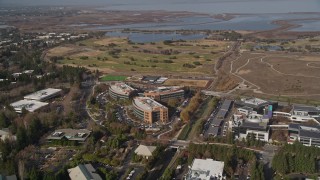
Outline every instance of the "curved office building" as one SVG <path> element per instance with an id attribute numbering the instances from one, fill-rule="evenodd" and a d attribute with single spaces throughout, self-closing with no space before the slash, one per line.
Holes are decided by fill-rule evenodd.
<path id="1" fill-rule="evenodd" d="M 112 98 L 117 100 L 124 99 L 129 99 L 132 94 L 135 90 L 135 89 L 124 83 L 116 83 L 112 85 L 109 88 L 109 93 Z"/>

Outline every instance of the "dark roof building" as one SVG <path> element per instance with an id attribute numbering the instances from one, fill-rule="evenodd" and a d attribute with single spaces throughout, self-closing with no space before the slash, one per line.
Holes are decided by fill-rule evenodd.
<path id="1" fill-rule="evenodd" d="M 319 117 L 320 115 L 320 108 L 319 108 L 312 106 L 305 106 L 297 105 L 293 105 L 293 107 L 291 113 L 293 115 L 309 116 L 314 117 Z"/>
<path id="2" fill-rule="evenodd" d="M 313 146 L 320 147 L 320 126 L 309 126 L 298 124 L 290 124 L 288 129 L 289 133 L 288 143 L 292 143 L 291 144 L 296 141 L 298 141 L 302 143 L 303 145 L 308 146 Z"/>
<path id="3" fill-rule="evenodd" d="M 153 83 L 157 81 L 157 80 L 161 78 L 161 76 L 143 76 L 141 80 L 142 82 L 149 83 Z"/>
<path id="4" fill-rule="evenodd" d="M 214 137 L 219 135 L 221 130 L 220 129 L 221 126 L 224 120 L 227 116 L 229 111 L 230 111 L 231 107 L 232 107 L 233 101 L 225 99 L 221 106 L 221 107 L 218 112 L 215 116 L 211 116 L 209 119 L 210 123 L 210 125 L 206 131 L 205 133 L 205 137 L 214 136 Z"/>

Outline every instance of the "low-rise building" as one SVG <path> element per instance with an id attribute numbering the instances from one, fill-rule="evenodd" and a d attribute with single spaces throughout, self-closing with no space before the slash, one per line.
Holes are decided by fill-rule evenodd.
<path id="1" fill-rule="evenodd" d="M 289 124 L 288 131 L 289 132 L 288 137 L 288 143 L 291 144 L 297 141 L 301 142 L 303 145 L 308 146 L 313 146 L 320 147 L 320 126 L 309 126 L 298 124 Z"/>
<path id="2" fill-rule="evenodd" d="M 234 122 L 232 122 L 232 130 L 236 136 L 240 138 L 244 138 L 245 139 L 251 136 L 253 136 L 258 140 L 268 142 L 269 140 L 269 126 L 268 128 L 269 119 L 264 117 L 262 116 L 264 115 L 256 114 L 250 114 L 247 116 L 239 116 L 235 115 L 234 118 Z"/>
<path id="3" fill-rule="evenodd" d="M 149 146 L 143 145 L 139 145 L 135 151 L 134 151 L 137 155 L 142 156 L 147 159 L 152 156 L 152 153 L 156 150 L 156 146 Z"/>
<path id="4" fill-rule="evenodd" d="M 30 100 L 45 101 L 58 96 L 61 95 L 62 90 L 61 89 L 47 88 L 48 89 L 44 89 L 33 93 L 23 97 L 25 98 L 23 99 Z"/>
<path id="5" fill-rule="evenodd" d="M 232 106 L 233 102 L 233 101 L 227 99 L 225 100 L 224 100 L 219 110 L 215 116 L 210 116 L 208 120 L 209 122 L 209 126 L 205 133 L 205 137 L 213 136 L 214 137 L 219 135 L 220 133 L 221 135 L 221 127 L 223 123 L 223 122 L 228 115 L 229 112 Z"/>
<path id="6" fill-rule="evenodd" d="M 30 112 L 34 112 L 48 105 L 48 103 L 36 101 L 37 100 L 29 100 L 25 99 L 23 100 L 22 100 L 15 102 L 11 104 L 10 104 L 14 109 L 17 113 L 22 113 L 23 108 L 24 109 Z"/>
<path id="7" fill-rule="evenodd" d="M 69 169 L 68 170 L 69 176 L 71 180 L 102 180 L 102 179 L 98 173 L 96 173 L 96 171 L 91 164 L 81 164 L 76 167 Z"/>
<path id="8" fill-rule="evenodd" d="M 212 180 L 212 179 L 216 180 L 220 180 L 225 179 L 225 176 L 223 174 L 224 166 L 224 162 L 220 161 L 215 161 L 212 159 L 194 159 L 188 173 L 186 177 L 187 180 Z"/>
<path id="9" fill-rule="evenodd" d="M 143 93 L 145 97 L 149 97 L 158 101 L 166 102 L 170 99 L 180 99 L 184 98 L 184 90 L 179 86 L 174 86 L 170 87 L 158 87 L 157 89 Z"/>
<path id="10" fill-rule="evenodd" d="M 0 129 L 0 140 L 5 141 L 7 139 L 12 140 L 16 140 L 16 136 L 12 135 L 10 132 L 8 128 L 2 128 L 4 129 Z"/>
<path id="11" fill-rule="evenodd" d="M 161 121 L 162 123 L 166 123 L 168 120 L 168 108 L 152 99 L 148 97 L 135 97 L 133 101 L 133 111 L 135 115 L 135 116 L 144 121 L 147 123 L 151 124 L 157 121 Z"/>
<path id="12" fill-rule="evenodd" d="M 110 85 L 109 89 L 109 93 L 112 98 L 118 100 L 123 99 L 127 99 L 131 98 L 133 94 L 136 90 L 130 86 L 126 84 L 121 82 L 117 82 L 117 83 Z"/>
<path id="13" fill-rule="evenodd" d="M 71 141 L 75 141 L 82 142 L 86 141 L 86 140 L 91 133 L 92 132 L 86 129 L 59 129 L 57 130 L 56 130 L 51 134 L 47 137 L 47 140 L 60 140 L 64 138 L 65 138 Z"/>
<path id="14" fill-rule="evenodd" d="M 17 180 L 17 176 L 16 175 L 12 175 L 8 176 L 2 175 L 0 173 L 0 180 Z"/>
<path id="15" fill-rule="evenodd" d="M 291 113 L 290 119 L 291 121 L 300 122 L 313 121 L 318 123 L 319 125 L 320 121 L 320 108 L 315 107 L 313 106 L 309 106 L 293 105 L 293 107 L 290 113 Z"/>
<path id="16" fill-rule="evenodd" d="M 255 111 L 259 114 L 266 114 L 268 110 L 268 106 L 271 105 L 272 107 L 272 111 L 273 111 L 278 107 L 278 103 L 276 102 L 267 101 L 262 99 L 256 98 L 243 98 L 239 101 L 235 101 L 237 102 L 235 103 L 237 107 L 248 107 L 252 108 L 253 111 Z"/>
<path id="17" fill-rule="evenodd" d="M 154 83 L 158 81 L 156 80 L 158 80 L 162 77 L 160 76 L 143 76 L 141 80 L 143 83 Z"/>

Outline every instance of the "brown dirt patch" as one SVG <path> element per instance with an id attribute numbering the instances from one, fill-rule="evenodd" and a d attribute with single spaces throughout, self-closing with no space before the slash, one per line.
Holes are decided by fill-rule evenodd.
<path id="1" fill-rule="evenodd" d="M 318 56 L 301 56 L 303 57 L 299 57 L 299 60 L 305 61 L 309 61 L 320 62 L 320 57 Z"/>
<path id="2" fill-rule="evenodd" d="M 264 61 L 269 63 L 273 65 L 274 69 L 286 74 L 292 74 L 300 76 L 311 76 L 320 77 L 319 69 L 315 68 L 312 68 L 307 66 L 308 62 L 306 61 L 300 61 L 293 57 L 271 57 L 269 58 L 265 58 Z"/>
<path id="3" fill-rule="evenodd" d="M 237 73 L 240 75 L 247 74 L 251 72 L 251 70 L 247 69 L 245 70 L 241 70 Z"/>
<path id="4" fill-rule="evenodd" d="M 61 47 L 56 47 L 52 49 L 49 50 L 48 53 L 49 56 L 60 56 L 71 52 L 75 49 L 74 47 L 70 47 L 60 46 Z"/>
<path id="5" fill-rule="evenodd" d="M 288 75 L 280 74 L 271 69 L 269 65 L 261 62 L 260 59 L 252 59 L 245 69 L 251 69 L 251 73 L 243 74 L 241 76 L 252 83 L 260 87 L 260 91 L 265 93 L 286 95 L 287 94 L 298 94 L 302 95 L 315 94 L 319 94 L 320 89 L 319 82 L 319 78 L 314 78 Z M 301 61 L 288 61 L 288 59 L 279 58 L 275 58 L 276 63 L 287 63 L 287 66 L 282 66 L 278 68 L 282 72 L 287 72 L 291 74 L 296 74 L 302 70 L 301 73 L 307 73 L 308 68 L 305 70 L 298 64 L 291 65 L 290 63 L 298 63 Z"/>
<path id="6" fill-rule="evenodd" d="M 176 85 L 183 86 L 187 86 L 194 87 L 205 88 L 207 86 L 208 80 L 199 80 L 183 79 L 168 79 L 164 84 L 164 85 L 173 86 L 178 86 Z"/>
<path id="7" fill-rule="evenodd" d="M 96 41 L 93 43 L 100 45 L 105 45 L 103 46 L 107 45 L 112 44 L 110 43 L 117 44 L 121 44 L 125 43 L 125 38 L 109 37 L 111 38 L 107 38 Z"/>
<path id="8" fill-rule="evenodd" d="M 97 50 L 92 50 L 92 49 L 85 52 L 83 52 L 70 56 L 73 57 L 82 57 L 80 56 L 95 57 L 100 55 L 105 52 Z"/>

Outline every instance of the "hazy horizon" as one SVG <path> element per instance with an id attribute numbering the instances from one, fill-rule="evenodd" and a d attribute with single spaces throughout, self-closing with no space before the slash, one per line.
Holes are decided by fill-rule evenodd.
<path id="1" fill-rule="evenodd" d="M 160 0 L 89 0 L 54 0 L 56 1 L 48 0 L 0 0 L 0 7 L 11 6 L 95 6 L 109 10 L 124 10 L 122 11 L 130 10 L 134 11 L 153 10 L 182 11 L 205 13 L 282 13 L 305 12 L 320 12 L 320 0 L 303 0 L 305 1 L 297 0 Z"/>

